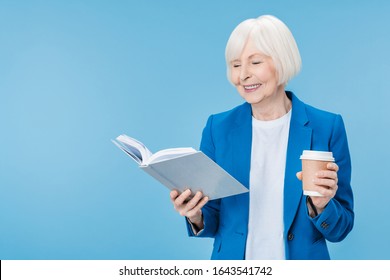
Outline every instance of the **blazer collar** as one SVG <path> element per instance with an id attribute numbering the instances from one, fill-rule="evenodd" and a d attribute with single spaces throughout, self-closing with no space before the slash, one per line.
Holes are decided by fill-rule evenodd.
<path id="1" fill-rule="evenodd" d="M 306 105 L 300 100 L 290 91 L 286 91 L 286 94 L 288 98 L 292 101 L 292 122 L 295 122 L 301 126 L 305 126 L 309 121 L 308 117 L 306 113 Z"/>

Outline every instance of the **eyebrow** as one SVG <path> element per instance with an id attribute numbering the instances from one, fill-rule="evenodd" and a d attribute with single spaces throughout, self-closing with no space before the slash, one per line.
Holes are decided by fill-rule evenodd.
<path id="1" fill-rule="evenodd" d="M 258 53 L 254 53 L 252 54 L 247 58 L 253 58 L 255 56 L 265 57 L 265 55 Z"/>
<path id="2" fill-rule="evenodd" d="M 254 57 L 255 56 L 259 56 L 263 58 L 267 57 L 266 56 L 262 54 L 258 53 L 254 53 L 250 55 L 249 56 L 248 58 L 250 59 Z M 241 60 L 238 58 L 234 59 L 230 62 L 237 62 Z"/>

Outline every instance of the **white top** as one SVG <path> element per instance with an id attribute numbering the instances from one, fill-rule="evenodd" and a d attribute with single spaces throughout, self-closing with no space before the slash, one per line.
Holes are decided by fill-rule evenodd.
<path id="1" fill-rule="evenodd" d="M 291 109 L 287 114 L 278 119 L 269 121 L 262 121 L 252 118 L 252 145 L 251 158 L 250 181 L 250 195 L 249 218 L 248 232 L 245 259 L 262 259 L 275 260 L 285 259 L 285 251 L 283 235 L 284 231 L 283 216 L 283 201 L 285 169 L 288 138 L 291 116 Z"/>

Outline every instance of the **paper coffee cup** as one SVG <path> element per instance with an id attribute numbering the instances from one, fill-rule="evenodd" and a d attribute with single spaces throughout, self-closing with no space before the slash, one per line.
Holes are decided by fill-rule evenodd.
<path id="1" fill-rule="evenodd" d="M 305 195 L 312 196 L 322 196 L 321 194 L 313 190 L 315 189 L 313 181 L 316 177 L 315 175 L 317 171 L 323 170 L 327 170 L 327 164 L 330 162 L 334 162 L 335 160 L 332 153 L 333 152 L 308 150 L 304 150 L 300 158 L 302 161 L 302 172 L 303 192 Z"/>

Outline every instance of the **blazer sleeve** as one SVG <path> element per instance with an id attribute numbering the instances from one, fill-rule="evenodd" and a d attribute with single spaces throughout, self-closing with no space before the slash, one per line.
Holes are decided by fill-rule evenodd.
<path id="1" fill-rule="evenodd" d="M 202 213 L 204 221 L 204 229 L 196 235 L 193 231 L 192 228 L 187 219 L 186 220 L 188 234 L 191 236 L 204 237 L 214 237 L 218 229 L 219 221 L 220 199 L 216 199 L 208 202 L 202 209 Z M 202 135 L 200 150 L 204 153 L 214 161 L 216 161 L 215 156 L 215 147 L 212 135 L 213 117 L 214 116 L 210 116 L 204 129 Z"/>
<path id="2" fill-rule="evenodd" d="M 338 189 L 334 198 L 332 198 L 322 213 L 313 219 L 316 227 L 323 235 L 328 240 L 332 242 L 337 242 L 343 240 L 353 228 L 354 221 L 353 202 L 353 195 L 351 185 L 351 162 L 346 133 L 343 121 L 341 116 L 337 115 L 334 122 L 332 135 L 329 142 L 329 146 L 335 158 L 336 163 L 339 167 L 338 176 Z"/>

